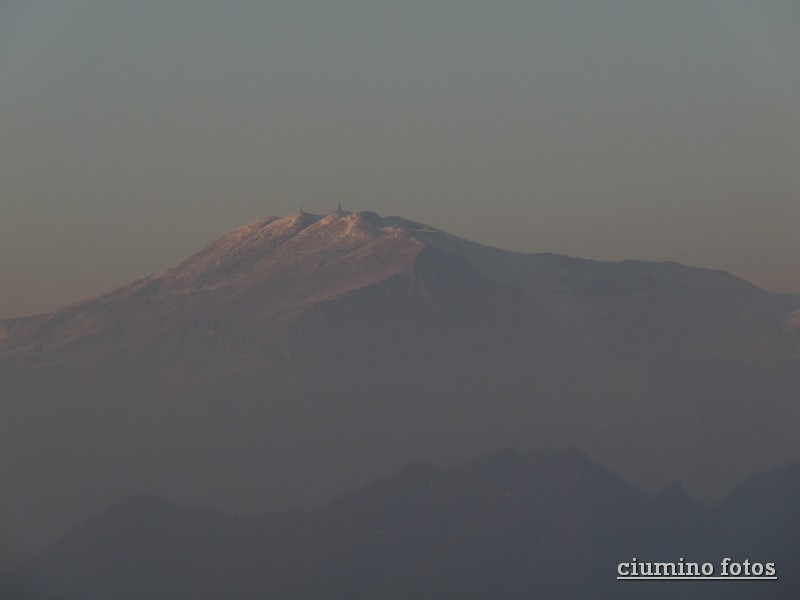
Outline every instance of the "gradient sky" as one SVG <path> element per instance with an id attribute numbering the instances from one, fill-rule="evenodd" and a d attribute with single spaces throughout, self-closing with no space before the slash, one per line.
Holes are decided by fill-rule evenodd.
<path id="1" fill-rule="evenodd" d="M 2 0 L 0 14 L 0 318 L 45 311 L 176 264 L 229 229 L 266 215 L 331 211 L 340 201 L 345 209 L 401 215 L 483 243 L 521 251 L 546 251 L 590 258 L 668 260 L 743 274 L 777 291 L 800 291 L 800 4 L 796 0 L 634 1 L 435 0 L 396 2 L 369 0 L 122 0 Z"/>

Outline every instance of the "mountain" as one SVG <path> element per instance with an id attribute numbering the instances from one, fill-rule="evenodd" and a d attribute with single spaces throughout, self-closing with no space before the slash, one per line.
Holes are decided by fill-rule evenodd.
<path id="1" fill-rule="evenodd" d="M 238 511 L 317 506 L 346 489 L 416 460 L 450 465 L 501 447 L 576 446 L 635 483 L 654 491 L 679 478 L 695 496 L 717 499 L 747 474 L 799 459 L 800 385 L 800 296 L 770 294 L 729 274 L 670 263 L 589 261 L 550 254 L 521 254 L 483 246 L 403 218 L 339 211 L 326 215 L 299 214 L 261 220 L 231 232 L 176 267 L 46 315 L 0 321 L 0 443 L 3 491 L 0 501 L 6 560 L 18 560 L 76 523 L 124 496 L 148 491 L 182 504 Z"/>
<path id="2" fill-rule="evenodd" d="M 675 263 L 597 262 L 547 254 L 527 255 L 486 247 L 398 217 L 383 218 L 370 212 L 350 213 L 339 211 L 324 216 L 302 213 L 279 219 L 270 217 L 232 231 L 175 268 L 42 317 L 3 321 L 3 356 L 90 361 L 145 351 L 167 350 L 159 345 L 201 344 L 204 352 L 225 354 L 273 351 L 285 355 L 304 351 L 296 323 L 311 312 L 324 312 L 340 300 L 358 300 L 374 286 L 426 297 L 442 294 L 479 295 L 482 301 L 494 300 L 534 321 L 563 321 L 607 329 L 593 333 L 614 337 L 620 352 L 656 352 L 676 347 L 693 356 L 733 357 L 759 361 L 797 350 L 798 335 L 784 336 L 790 310 L 800 308 L 799 298 L 772 295 L 723 272 L 687 268 Z M 483 326 L 496 325 L 492 307 L 481 304 Z"/>
<path id="3" fill-rule="evenodd" d="M 444 471 L 419 463 L 404 467 L 392 476 L 365 485 L 310 513 L 277 513 L 232 517 L 209 511 L 185 509 L 146 494 L 128 498 L 78 527 L 16 572 L 20 600 L 224 599 L 237 600 L 254 598 L 333 599 L 483 598 L 562 600 L 581 598 L 796 598 L 800 589 L 798 545 L 784 546 L 800 524 L 795 510 L 789 523 L 784 512 L 765 511 L 764 496 L 787 507 L 800 505 L 798 466 L 758 475 L 739 487 L 720 506 L 686 512 L 638 490 L 574 450 L 542 450 L 525 455 L 509 449 Z M 779 581 L 691 582 L 617 581 L 618 565 L 632 562 L 711 562 L 719 575 L 723 558 L 732 556 L 739 562 L 775 562 Z M 666 496 L 683 495 L 682 507 L 689 498 L 672 486 Z M 749 527 L 756 520 L 763 528 Z"/>

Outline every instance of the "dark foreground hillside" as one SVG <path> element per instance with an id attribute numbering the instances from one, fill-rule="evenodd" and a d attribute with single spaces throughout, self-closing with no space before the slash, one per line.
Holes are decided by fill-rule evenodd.
<path id="1" fill-rule="evenodd" d="M 446 471 L 418 463 L 340 498 L 315 512 L 233 517 L 209 511 L 183 509 L 149 495 L 131 497 L 84 524 L 28 563 L 7 586 L 6 597 L 23 600 L 280 599 L 431 599 L 738 598 L 800 598 L 800 467 L 784 468 L 750 478 L 713 509 L 696 504 L 677 483 L 655 497 L 643 493 L 575 451 L 543 451 L 525 455 L 509 450 Z M 712 562 L 718 575 L 725 556 L 737 562 L 774 562 L 779 581 L 617 581 L 618 564 L 631 561 Z"/>

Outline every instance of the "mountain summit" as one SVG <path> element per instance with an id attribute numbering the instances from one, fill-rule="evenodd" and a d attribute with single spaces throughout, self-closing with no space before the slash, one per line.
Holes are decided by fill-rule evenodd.
<path id="1" fill-rule="evenodd" d="M 414 225 L 401 219 L 382 219 L 371 213 L 351 213 L 337 212 L 324 216 L 301 213 L 281 218 L 270 217 L 248 224 L 225 235 L 175 268 L 148 277 L 108 293 L 76 304 L 41 318 L 6 324 L 7 337 L 5 344 L 15 354 L 24 354 L 26 348 L 40 356 L 65 350 L 73 354 L 77 346 L 107 350 L 172 334 L 177 330 L 206 323 L 208 336 L 213 338 L 218 327 L 251 331 L 263 327 L 274 329 L 271 321 L 285 322 L 311 306 L 409 269 L 424 246 L 413 237 Z"/>
<path id="2" fill-rule="evenodd" d="M 523 254 L 487 247 L 403 218 L 337 211 L 327 215 L 300 214 L 260 220 L 230 232 L 174 268 L 42 316 L 0 321 L 0 451 L 7 457 L 1 511 L 18 540 L 50 541 L 53 535 L 125 495 L 150 491 L 175 502 L 240 511 L 314 504 L 410 461 L 451 463 L 502 447 L 575 446 L 638 484 L 655 490 L 678 478 L 700 497 L 718 497 L 745 474 L 800 458 L 796 401 L 800 394 L 800 330 L 791 316 L 800 308 L 800 297 L 771 294 L 724 272 L 642 261 L 601 262 L 548 254 Z"/>

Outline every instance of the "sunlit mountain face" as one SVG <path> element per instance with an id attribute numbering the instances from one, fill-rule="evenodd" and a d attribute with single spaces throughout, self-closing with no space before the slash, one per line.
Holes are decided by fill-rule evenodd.
<path id="1" fill-rule="evenodd" d="M 521 254 L 483 246 L 403 218 L 337 211 L 327 215 L 298 214 L 254 222 L 229 233 L 174 268 L 42 316 L 0 321 L 0 444 L 5 492 L 0 499 L 6 538 L 5 559 L 13 562 L 52 541 L 56 535 L 129 494 L 148 492 L 180 504 L 236 511 L 316 507 L 339 493 L 415 460 L 445 466 L 504 447 L 575 446 L 635 485 L 654 491 L 679 478 L 694 497 L 714 502 L 750 473 L 799 459 L 800 387 L 800 297 L 768 293 L 729 274 L 671 263 L 591 261 L 550 254 Z"/>

